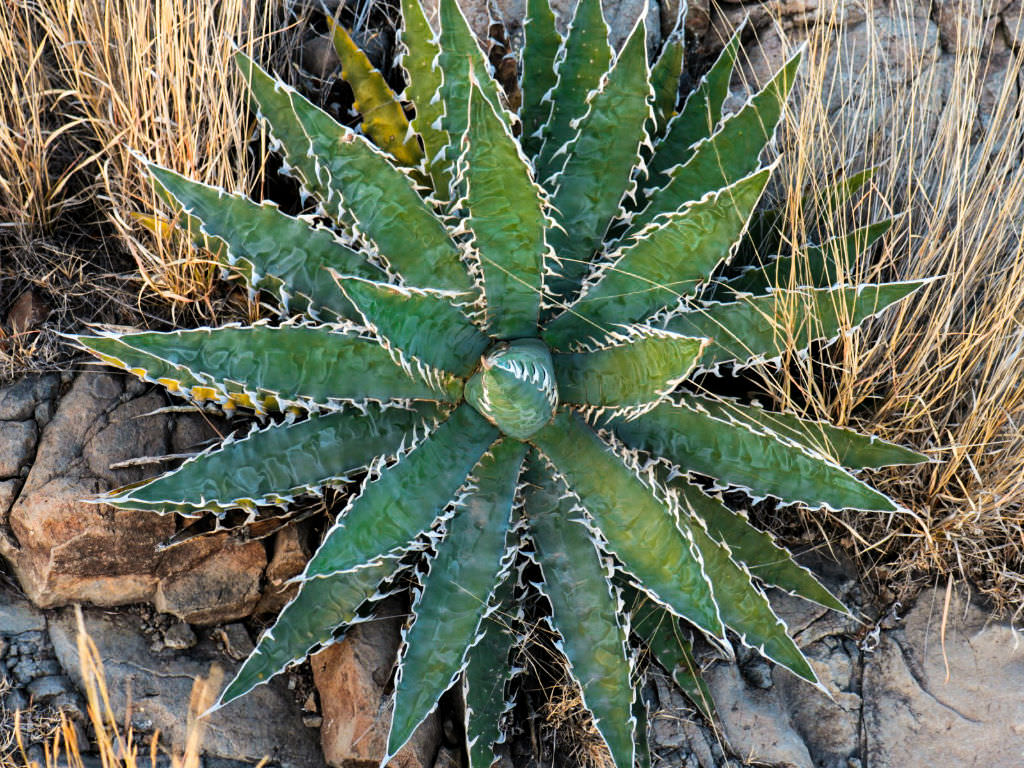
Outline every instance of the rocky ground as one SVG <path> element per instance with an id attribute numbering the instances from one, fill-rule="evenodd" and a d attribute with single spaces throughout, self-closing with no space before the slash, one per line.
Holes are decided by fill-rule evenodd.
<path id="1" fill-rule="evenodd" d="M 0 388 L 0 764 L 13 732 L 13 712 L 22 709 L 25 735 L 37 760 L 54 711 L 64 710 L 86 735 L 74 605 L 83 604 L 83 621 L 103 660 L 115 715 L 143 738 L 159 730 L 163 744 L 182 745 L 192 680 L 216 666 L 229 675 L 250 650 L 257 633 L 289 597 L 286 581 L 301 570 L 314 538 L 301 522 L 252 541 L 219 532 L 160 549 L 182 524 L 168 517 L 110 509 L 87 501 L 102 490 L 152 476 L 234 428 L 232 424 L 175 407 L 165 394 L 121 375 L 97 371 L 26 377 Z M 1024 653 L 1011 626 L 986 620 L 986 609 L 961 590 L 926 590 L 913 605 L 874 605 L 840 567 L 817 560 L 814 567 L 860 614 L 860 619 L 842 617 L 780 594 L 773 599 L 825 683 L 819 692 L 749 653 L 736 664 L 715 662 L 705 672 L 721 718 L 714 727 L 701 722 L 666 678 L 654 670 L 645 689 L 651 706 L 650 736 L 658 766 L 706 768 L 745 764 L 807 768 L 914 768 L 918 766 L 1011 766 L 1024 764 Z M 395 602 L 391 619 L 359 625 L 341 642 L 323 651 L 307 666 L 287 674 L 212 716 L 204 740 L 207 767 L 255 763 L 265 756 L 279 766 L 359 768 L 379 765 L 386 735 L 388 689 L 403 611 Z M 951 68 L 963 13 L 976 14 L 985 30 L 991 65 L 985 77 L 996 83 L 1008 58 L 1024 44 L 1020 2 L 938 0 L 906 20 L 879 4 L 867 21 L 863 1 L 798 0 L 742 4 L 692 0 L 687 23 L 695 61 L 705 60 L 742 17 L 751 13 L 751 74 L 761 78 L 781 56 L 781 31 L 769 22 L 768 9 L 781 11 L 789 37 L 830 16 L 843 22 L 841 43 L 857 51 L 869 38 L 885 46 L 896 78 L 908 79 L 902 63 L 910 53 Z M 391 764 L 403 768 L 452 768 L 461 762 L 456 712 L 441 709 Z M 610 4 L 615 39 L 621 39 L 641 0 Z M 649 8 L 656 22 L 652 42 L 671 25 L 677 6 L 670 0 Z M 500 0 L 515 37 L 523 0 Z M 482 34 L 490 19 L 477 2 L 468 13 Z M 979 128 L 991 118 L 981 106 Z M 853 70 L 845 86 L 857 89 Z M 505 766 L 530 763 L 519 756 Z"/>

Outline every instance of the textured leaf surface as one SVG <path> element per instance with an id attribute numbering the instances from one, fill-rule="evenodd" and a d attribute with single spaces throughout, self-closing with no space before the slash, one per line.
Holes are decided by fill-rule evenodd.
<path id="1" fill-rule="evenodd" d="M 624 601 L 631 614 L 631 628 L 645 642 L 654 658 L 672 675 L 673 680 L 707 720 L 714 720 L 714 705 L 708 688 L 702 677 L 689 640 L 683 634 L 677 618 L 658 603 L 647 598 L 633 588 L 626 585 L 624 589 Z"/>
<path id="2" fill-rule="evenodd" d="M 692 541 L 677 527 L 675 519 L 656 496 L 590 428 L 572 413 L 561 411 L 550 425 L 531 440 L 565 477 L 607 541 L 610 550 L 642 584 L 644 589 L 668 605 L 678 614 L 715 637 L 723 637 L 723 630 L 708 582 L 692 548 Z"/>
<path id="3" fill-rule="evenodd" d="M 838 466 L 810 455 L 795 446 L 777 440 L 769 434 L 758 434 L 745 427 L 716 419 L 705 413 L 680 404 L 666 403 L 633 420 L 615 419 L 612 426 L 617 436 L 628 445 L 668 459 L 686 469 L 746 488 L 756 497 L 771 495 L 788 502 L 802 502 L 813 507 L 827 506 L 836 510 L 845 508 L 885 511 L 896 511 L 894 503 Z"/>
<path id="4" fill-rule="evenodd" d="M 739 635 L 742 641 L 776 663 L 808 681 L 817 684 L 817 676 L 799 648 L 789 635 L 785 623 L 776 615 L 764 594 L 751 582 L 750 575 L 730 558 L 728 549 L 713 539 L 698 524 L 690 526 L 691 533 L 701 555 L 725 624 Z"/>
<path id="5" fill-rule="evenodd" d="M 165 367 L 149 377 L 198 401 L 207 400 L 226 401 L 229 395 L 242 405 L 272 411 L 291 403 L 303 407 L 366 399 L 384 400 L 401 399 L 458 400 L 462 386 L 457 379 L 418 367 L 403 371 L 377 342 L 353 332 L 339 332 L 328 326 L 259 326 L 126 334 L 115 337 L 78 337 L 78 341 L 104 361 L 130 371 L 145 370 L 154 357 L 165 362 Z M 183 377 L 177 379 L 173 370 L 183 370 Z"/>
<path id="6" fill-rule="evenodd" d="M 670 393 L 687 375 L 700 355 L 705 340 L 637 330 L 635 335 L 627 337 L 623 343 L 588 352 L 552 355 L 560 401 L 577 405 L 614 408 L 642 406 L 655 403 Z"/>
<path id="7" fill-rule="evenodd" d="M 713 341 L 704 350 L 699 365 L 710 370 L 720 363 L 736 360 L 742 363 L 775 358 L 793 348 L 802 349 L 815 340 L 835 338 L 843 330 L 851 329 L 925 285 L 925 281 L 864 285 L 831 289 L 802 288 L 791 290 L 778 290 L 766 296 L 742 296 L 729 303 L 709 303 L 702 308 L 675 314 L 666 325 L 668 329 L 684 335 L 709 337 Z"/>
<path id="8" fill-rule="evenodd" d="M 300 662 L 319 645 L 326 645 L 331 641 L 335 630 L 353 620 L 360 605 L 374 595 L 380 582 L 392 574 L 398 564 L 394 560 L 322 579 L 314 579 L 303 582 L 296 597 L 285 606 L 274 625 L 261 636 L 256 647 L 221 694 L 216 706 L 222 706 L 242 696 L 282 671 L 290 664 Z"/>
<path id="9" fill-rule="evenodd" d="M 380 72 L 373 67 L 365 53 L 359 49 L 346 30 L 329 18 L 333 44 L 341 62 L 343 79 L 351 86 L 354 97 L 353 108 L 362 115 L 361 129 L 378 147 L 392 155 L 399 163 L 409 166 L 417 165 L 423 158 L 423 153 L 413 133 L 400 103 Z"/>
<path id="10" fill-rule="evenodd" d="M 472 290 L 471 282 L 460 260 L 457 247 L 439 220 L 416 190 L 412 180 L 389 162 L 388 157 L 362 137 L 343 126 L 292 89 L 274 81 L 240 52 L 242 72 L 249 76 L 250 89 L 264 117 L 269 121 L 274 137 L 281 142 L 286 160 L 293 166 L 306 187 L 315 192 L 331 213 L 341 221 L 351 215 L 361 232 L 373 242 L 382 258 L 411 284 L 460 292 Z"/>
<path id="11" fill-rule="evenodd" d="M 726 257 L 760 197 L 769 177 L 769 170 L 762 170 L 676 213 L 660 218 L 631 238 L 589 277 L 580 299 L 568 310 L 550 322 L 543 337 L 556 348 L 565 349 L 574 341 L 595 336 L 613 324 L 641 322 L 665 307 L 675 306 L 682 296 L 690 295 L 701 281 L 706 280 L 717 265 Z"/>
<path id="12" fill-rule="evenodd" d="M 504 439 L 496 444 L 472 471 L 472 485 L 446 526 L 447 532 L 424 580 L 422 597 L 415 608 L 417 616 L 406 638 L 407 648 L 401 664 L 401 674 L 396 687 L 394 716 L 389 737 L 388 753 L 395 755 L 463 668 L 468 650 L 478 637 L 478 628 L 499 575 L 519 475 L 527 447 L 518 441 Z"/>
<path id="13" fill-rule="evenodd" d="M 564 165 L 566 156 L 560 150 L 577 135 L 570 122 L 585 115 L 587 96 L 597 89 L 612 60 L 612 50 L 608 41 L 608 28 L 602 13 L 601 0 L 578 0 L 566 38 L 556 58 L 557 81 L 550 93 L 551 110 L 543 130 L 543 145 L 535 162 L 536 178 L 546 185 L 550 176 Z"/>
<path id="14" fill-rule="evenodd" d="M 548 237 L 560 261 L 555 268 L 559 275 L 548 286 L 553 293 L 563 296 L 575 290 L 588 269 L 592 257 L 601 244 L 610 223 L 618 211 L 620 202 L 632 186 L 631 173 L 639 158 L 639 150 L 645 135 L 645 122 L 649 119 L 651 90 L 647 60 L 644 15 L 631 34 L 599 91 L 588 100 L 589 109 L 579 123 L 578 131 L 568 148 L 568 159 L 556 178 L 552 201 L 560 228 L 551 230 Z"/>
<path id="15" fill-rule="evenodd" d="M 660 214 L 676 210 L 687 202 L 699 199 L 709 191 L 723 187 L 752 172 L 758 165 L 761 152 L 772 138 L 789 92 L 794 82 L 800 59 L 799 52 L 780 70 L 776 76 L 737 113 L 724 120 L 719 130 L 696 146 L 686 163 L 673 169 L 668 182 L 662 187 L 649 192 L 650 204 L 633 219 L 634 230 L 644 225 Z"/>
<path id="16" fill-rule="evenodd" d="M 573 676 L 580 685 L 585 706 L 594 714 L 596 726 L 608 747 L 617 768 L 632 768 L 634 754 L 633 735 L 631 666 L 626 655 L 626 633 L 619 624 L 617 596 L 610 583 L 611 568 L 602 563 L 595 543 L 583 522 L 573 518 L 576 501 L 539 461 L 533 460 L 525 496 L 525 509 L 536 550 L 536 557 L 544 576 L 543 591 L 551 603 L 553 624 L 562 636 L 562 649 L 569 661 Z"/>
<path id="17" fill-rule="evenodd" d="M 441 70 L 435 64 L 440 48 L 425 15 L 420 0 L 401 0 L 402 26 L 400 31 L 401 53 L 401 64 L 406 73 L 407 85 L 404 95 L 411 101 L 415 109 L 415 116 L 411 122 L 412 129 L 421 137 L 426 157 L 424 162 L 433 182 L 435 196 L 446 199 L 450 182 L 448 167 L 443 154 L 448 142 L 447 134 L 441 126 L 444 112 L 444 104 L 438 96 L 443 76 Z"/>
<path id="18" fill-rule="evenodd" d="M 718 498 L 709 496 L 698 487 L 685 482 L 677 482 L 673 489 L 685 499 L 688 509 L 705 523 L 709 536 L 729 547 L 733 559 L 744 564 L 752 574 L 766 584 L 777 587 L 842 613 L 848 613 L 846 607 L 806 569 L 795 562 L 789 552 L 778 546 L 770 535 L 754 527 L 741 515 L 727 508 Z"/>
<path id="19" fill-rule="evenodd" d="M 243 439 L 222 443 L 218 449 L 200 454 L 174 470 L 147 482 L 114 491 L 103 497 L 103 502 L 122 508 L 195 514 L 203 510 L 222 512 L 235 507 L 253 508 L 269 504 L 282 505 L 302 494 L 319 492 L 323 486 L 345 483 L 351 474 L 364 469 L 379 457 L 396 454 L 406 435 L 439 415 L 435 407 L 422 405 L 414 410 L 368 407 L 365 414 L 347 411 L 320 416 L 313 414 L 305 421 L 254 431 Z"/>
<path id="20" fill-rule="evenodd" d="M 497 759 L 492 747 L 503 739 L 500 727 L 501 716 L 511 707 L 505 695 L 506 684 L 514 672 L 510 665 L 510 656 L 517 639 L 510 624 L 518 613 L 513 606 L 513 579 L 509 576 L 496 589 L 491 605 L 495 609 L 481 620 L 479 629 L 481 636 L 479 642 L 468 650 L 465 680 L 466 725 L 468 748 L 469 768 L 489 768 Z"/>
<path id="21" fill-rule="evenodd" d="M 382 556 L 390 556 L 409 546 L 415 537 L 428 529 L 455 495 L 471 470 L 498 435 L 497 431 L 471 408 L 465 404 L 397 463 L 381 470 L 378 478 L 365 483 L 361 493 L 351 501 L 345 513 L 337 520 L 308 564 L 303 578 L 323 577 L 362 566 Z"/>
<path id="22" fill-rule="evenodd" d="M 684 59 L 684 38 L 682 34 L 673 34 L 665 43 L 662 51 L 651 71 L 651 81 L 654 95 L 653 104 L 655 121 L 652 138 L 659 138 L 665 134 L 669 120 L 675 116 L 675 108 L 678 97 Z"/>
<path id="23" fill-rule="evenodd" d="M 444 77 L 439 92 L 445 109 L 442 124 L 448 135 L 449 144 L 446 150 L 446 161 L 449 166 L 454 165 L 468 126 L 469 96 L 473 78 L 478 82 L 483 94 L 497 114 L 504 115 L 497 84 L 489 75 L 490 69 L 457 0 L 439 0 L 440 38 L 440 51 L 437 61 Z"/>
<path id="24" fill-rule="evenodd" d="M 468 376 L 490 342 L 445 295 L 376 282 L 337 276 L 338 286 L 359 312 L 367 325 L 403 353 L 422 360 L 427 364 L 463 377 Z"/>
<path id="25" fill-rule="evenodd" d="M 700 407 L 716 418 L 749 426 L 759 431 L 768 430 L 809 450 L 827 457 L 844 467 L 851 469 L 876 468 L 894 465 L 916 464 L 930 461 L 927 456 L 873 436 L 859 433 L 853 430 L 834 426 L 826 422 L 800 418 L 793 414 L 770 411 L 754 405 L 746 405 L 730 399 L 714 399 L 684 392 L 679 397 L 695 407 Z"/>
<path id="26" fill-rule="evenodd" d="M 536 156 L 543 143 L 542 129 L 550 117 L 553 102 L 545 98 L 556 84 L 555 57 L 563 42 L 556 28 L 555 16 L 547 0 L 526 0 L 525 41 L 523 48 L 521 85 L 522 97 L 520 116 L 522 127 L 522 146 L 527 155 L 532 158 Z"/>
<path id="27" fill-rule="evenodd" d="M 545 230 L 547 222 L 540 191 L 532 180 L 528 163 L 511 133 L 474 84 L 470 100 L 470 120 L 462 160 L 461 174 L 466 181 L 466 200 L 469 210 L 468 222 L 481 265 L 487 307 L 486 316 L 489 333 L 498 338 L 508 339 L 536 335 L 539 316 L 543 259 L 546 251 Z"/>
<path id="28" fill-rule="evenodd" d="M 694 144 L 709 137 L 720 120 L 724 101 L 729 91 L 729 84 L 740 44 L 742 25 L 727 43 L 710 69 L 701 79 L 695 89 L 689 94 L 680 113 L 672 119 L 662 140 L 655 143 L 654 155 L 648 165 L 649 186 L 662 187 L 668 180 L 667 171 L 672 167 L 683 164 L 692 156 Z"/>
<path id="29" fill-rule="evenodd" d="M 892 226 L 894 219 L 887 219 L 858 229 L 846 236 L 833 238 L 820 245 L 807 247 L 802 254 L 781 256 L 768 262 L 759 268 L 755 267 L 728 281 L 723 287 L 732 293 L 745 292 L 756 294 L 765 293 L 769 287 L 810 286 L 823 288 L 833 286 L 841 282 L 848 282 L 855 273 L 856 257 L 876 243 Z"/>
<path id="30" fill-rule="evenodd" d="M 357 275 L 370 279 L 387 279 L 383 271 L 367 262 L 364 256 L 346 246 L 328 229 L 311 227 L 308 222 L 284 214 L 272 203 L 257 204 L 242 195 L 232 194 L 188 179 L 172 171 L 150 165 L 149 170 L 162 187 L 175 198 L 185 211 L 201 222 L 204 233 L 226 244 L 227 252 L 221 256 L 229 265 L 239 268 L 254 288 L 266 288 L 275 293 L 285 309 L 296 312 L 308 312 L 315 318 L 321 308 L 336 317 L 354 317 L 352 307 L 338 289 L 327 270 L 333 269 L 343 274 Z"/>

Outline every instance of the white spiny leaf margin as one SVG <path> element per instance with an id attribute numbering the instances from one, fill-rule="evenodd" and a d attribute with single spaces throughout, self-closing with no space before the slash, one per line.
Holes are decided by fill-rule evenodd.
<path id="1" fill-rule="evenodd" d="M 307 484 L 279 493 L 272 493 L 259 497 L 254 496 L 231 499 L 201 498 L 199 504 L 176 499 L 151 500 L 134 497 L 132 491 L 177 473 L 182 467 L 193 463 L 232 444 L 258 438 L 261 434 L 296 423 L 295 413 L 287 413 L 283 422 L 261 427 L 258 423 L 253 423 L 245 435 L 238 437 L 232 434 L 184 461 L 181 465 L 147 480 L 142 484 L 109 491 L 86 501 L 99 504 L 112 502 L 123 503 L 139 502 L 148 506 L 164 504 L 175 509 L 166 511 L 156 510 L 158 514 L 177 514 L 192 518 L 200 517 L 212 507 L 218 517 L 231 509 L 242 509 L 249 513 L 248 523 L 252 522 L 260 507 L 286 508 L 303 496 L 321 496 L 327 488 L 338 488 L 353 481 L 351 477 L 365 470 L 373 474 L 375 468 L 385 463 L 396 463 L 440 423 L 437 418 L 425 418 L 408 433 L 394 452 L 377 457 L 367 465 L 355 468 L 348 474 L 329 477 L 316 484 Z M 411 403 L 388 402 L 378 405 L 381 411 L 393 408 L 412 410 Z M 368 410 L 365 403 L 357 407 L 365 414 Z"/>
<path id="2" fill-rule="evenodd" d="M 533 137 L 543 139 L 537 154 L 538 158 L 545 156 L 549 139 L 546 135 L 554 113 L 553 95 L 560 87 L 562 79 L 562 65 L 567 55 L 567 42 L 571 37 L 577 21 L 576 16 L 581 0 L 577 0 L 573 14 L 569 21 L 567 31 L 564 36 L 558 33 L 561 40 L 559 48 L 554 57 L 553 66 L 556 77 L 554 85 L 542 96 L 540 104 L 551 104 L 552 108 L 549 112 L 548 120 L 542 124 Z M 607 44 L 612 47 L 608 39 L 610 31 L 602 9 L 600 16 L 605 32 L 604 37 Z M 575 136 L 556 150 L 551 157 L 553 159 L 565 151 L 567 145 L 575 140 Z M 558 175 L 559 171 L 555 171 L 547 179 L 538 179 L 544 186 L 551 187 L 552 180 Z M 589 103 L 590 99 L 600 88 L 590 91 L 584 102 Z M 535 167 L 534 174 L 538 173 Z"/>
<path id="3" fill-rule="evenodd" d="M 663 458 L 658 460 L 666 473 L 664 482 L 669 483 L 677 480 L 686 484 L 700 493 L 718 502 L 732 514 L 741 519 L 768 539 L 773 546 L 789 558 L 793 566 L 802 571 L 816 581 L 817 577 L 810 569 L 800 564 L 786 547 L 781 544 L 772 533 L 753 525 L 744 509 L 735 509 L 727 505 L 720 490 L 710 489 L 693 482 L 692 474 Z M 692 510 L 689 504 L 680 504 L 680 509 L 686 509 L 690 519 L 699 523 L 710 538 L 730 551 L 731 557 L 732 551 L 727 542 L 709 530 L 704 520 Z M 755 574 L 749 573 L 756 581 L 795 597 L 814 603 L 830 610 L 835 610 L 832 606 L 825 605 L 807 596 L 766 581 Z M 749 572 L 749 565 L 734 558 L 735 562 Z M 677 496 L 677 491 L 671 492 Z M 852 611 L 847 614 L 853 616 Z"/>
<path id="4" fill-rule="evenodd" d="M 472 212 L 468 210 L 469 182 L 467 176 L 469 163 L 467 158 L 470 147 L 468 128 L 461 141 L 461 150 L 455 166 L 457 177 L 464 182 L 464 194 L 452 207 L 468 212 L 452 233 L 453 238 L 464 235 L 469 238 L 456 241 L 463 243 L 466 250 L 465 262 L 474 266 L 468 270 L 479 290 L 480 325 L 486 333 L 490 325 L 490 318 L 487 313 L 485 279 L 481 264 L 481 255 L 477 247 L 475 235 L 470 227 Z M 506 135 L 516 150 L 518 159 L 527 172 L 530 184 L 541 202 L 541 213 L 544 224 L 544 249 L 541 255 L 541 294 L 540 311 L 544 310 L 545 301 L 555 297 L 547 295 L 544 278 L 553 263 L 559 263 L 553 246 L 548 242 L 547 231 L 558 226 L 551 213 L 552 207 L 548 194 L 535 178 L 535 169 L 523 150 L 520 141 L 514 137 L 509 122 L 496 115 Z M 477 85 L 476 76 L 471 72 L 471 83 Z M 484 98 L 485 102 L 493 113 L 493 106 Z M 467 127 L 471 121 L 470 115 L 467 119 Z"/>
<path id="5" fill-rule="evenodd" d="M 444 691 L 448 690 L 466 670 L 470 650 L 483 638 L 482 622 L 495 612 L 499 606 L 493 605 L 496 590 L 508 575 L 516 558 L 517 550 L 507 546 L 500 561 L 498 576 L 484 600 L 485 609 L 477 623 L 473 638 L 463 652 L 461 663 L 445 685 Z M 436 521 L 431 531 L 425 532 L 429 540 L 427 547 L 435 549 L 443 544 L 447 534 L 446 525 L 459 510 L 465 507 L 466 498 L 478 490 L 478 480 L 474 468 Z M 395 679 L 395 689 L 402 678 L 404 657 L 408 646 L 407 635 L 416 619 L 416 609 L 423 595 L 423 583 L 421 578 L 413 587 L 413 599 L 409 619 L 403 624 L 398 651 L 398 660 Z M 412 729 L 411 734 L 436 710 L 439 698 Z M 477 464 L 485 460 L 494 460 L 493 444 L 483 454 Z M 381 765 L 385 766 L 396 754 L 390 754 L 382 758 Z M 427 575 L 432 564 L 432 558 L 424 558 Z M 392 718 L 386 743 L 390 743 L 390 736 L 394 722 Z M 510 520 L 514 520 L 515 504 L 510 511 Z M 520 466 L 520 478 L 524 470 L 525 461 Z"/>
<path id="6" fill-rule="evenodd" d="M 571 491 L 567 480 L 545 454 L 534 448 L 562 489 L 562 498 L 573 502 L 570 521 L 579 523 L 584 527 L 593 546 L 595 555 L 602 567 L 606 586 L 615 606 L 615 612 L 624 639 L 621 650 L 629 668 L 628 678 L 632 683 L 636 674 L 636 656 L 629 651 L 630 614 L 625 607 L 620 590 L 613 584 L 613 576 L 616 571 L 612 553 L 575 493 Z M 584 707 L 597 724 L 597 719 L 586 700 L 586 693 L 581 685 L 571 660 L 565 652 L 561 634 L 551 617 L 545 617 L 543 621 L 554 639 L 554 646 L 566 662 L 572 678 L 576 685 Z M 632 714 L 628 721 L 632 735 L 633 761 L 636 757 L 636 731 L 638 723 Z M 530 582 L 531 586 L 554 606 L 542 583 Z M 526 554 L 529 559 L 543 574 L 543 567 L 536 555 L 535 550 Z M 630 684 L 631 693 L 630 710 L 635 703 L 637 687 Z M 524 534 L 525 541 L 533 541 L 528 529 Z"/>
<path id="7" fill-rule="evenodd" d="M 627 578 L 631 585 L 675 616 L 681 618 L 703 635 L 729 658 L 734 658 L 734 653 L 726 636 L 716 637 L 695 626 L 653 590 L 625 568 L 624 562 L 610 546 L 602 531 L 592 519 L 581 499 L 573 491 L 568 480 L 545 453 L 535 446 L 537 454 L 542 457 L 558 480 L 565 486 L 574 499 L 581 515 L 580 520 L 585 521 L 602 550 L 617 560 L 616 570 Z M 660 488 L 653 471 L 653 462 L 642 458 L 638 452 L 628 448 L 608 430 L 597 430 L 598 434 L 606 445 L 650 492 L 655 499 L 664 504 L 668 492 Z M 700 566 L 703 578 L 713 599 L 713 587 L 704 569 L 703 559 L 690 534 L 679 526 L 677 521 L 675 528 L 687 543 L 691 554 Z M 719 623 L 724 627 L 716 601 L 715 612 Z"/>
<path id="8" fill-rule="evenodd" d="M 577 353 L 591 353 L 630 346 L 635 343 L 653 338 L 671 340 L 689 339 L 699 342 L 698 358 L 711 342 L 709 338 L 691 337 L 661 328 L 634 324 L 614 325 L 603 339 L 590 338 L 580 342 L 580 347 L 573 351 Z M 627 421 L 638 418 L 664 402 L 681 384 L 689 379 L 696 365 L 692 365 L 677 376 L 667 380 L 661 388 L 655 391 L 655 398 L 645 403 L 631 406 L 607 406 L 574 404 L 572 408 L 587 420 L 592 422 L 599 416 L 607 414 L 624 417 Z"/>
<path id="9" fill-rule="evenodd" d="M 763 365 L 776 365 L 781 363 L 784 357 L 795 356 L 797 360 L 803 361 L 809 357 L 811 345 L 817 343 L 819 351 L 828 348 L 842 338 L 848 338 L 871 320 L 892 306 L 887 305 L 866 316 L 858 323 L 847 328 L 832 336 L 804 336 L 799 341 L 804 342 L 798 347 L 788 347 L 778 354 L 770 357 L 763 355 L 751 355 L 743 360 L 720 360 L 712 366 L 696 366 L 692 375 L 711 374 L 722 378 L 722 366 L 736 371 Z M 755 297 L 751 294 L 738 294 L 737 301 L 777 294 L 791 294 L 783 300 L 793 300 L 792 296 L 799 294 L 807 295 L 811 292 L 823 292 L 844 289 L 857 289 L 858 295 L 869 289 L 894 285 L 904 282 L 918 282 L 927 285 L 942 279 L 943 275 L 918 280 L 881 283 L 837 283 L 826 288 L 810 287 L 786 288 L 771 286 L 765 288 L 766 292 Z M 678 314 L 737 303 L 710 300 L 678 305 L 653 317 L 650 322 L 656 325 L 665 325 Z M 775 323 L 775 316 L 765 313 L 766 322 Z M 784 333 L 779 333 L 775 335 L 780 341 L 789 337 Z M 730 338 L 737 341 L 742 340 L 730 333 Z M 722 325 L 722 330 L 728 332 L 728 328 Z"/>
<path id="10" fill-rule="evenodd" d="M 242 395 L 251 403 L 242 407 L 251 408 L 258 417 L 266 416 L 270 411 L 267 406 L 268 399 L 273 398 L 278 404 L 277 411 L 285 412 L 294 409 L 303 412 L 317 411 L 330 412 L 352 407 L 365 411 L 365 407 L 370 404 L 384 405 L 388 403 L 408 407 L 410 401 L 398 399 L 383 400 L 369 397 L 357 399 L 331 397 L 322 402 L 303 397 L 286 398 L 277 391 L 251 388 L 244 382 L 231 382 L 240 386 L 237 390 L 229 390 L 222 381 L 207 374 L 149 352 L 144 352 L 147 356 L 160 360 L 175 369 L 186 371 L 202 384 L 186 386 L 180 382 L 166 377 L 154 378 L 145 368 L 133 368 L 118 357 L 106 354 L 100 355 L 79 343 L 80 348 L 107 363 L 127 371 L 147 382 L 161 385 L 170 392 L 198 405 L 212 402 L 229 415 L 240 405 L 234 398 Z M 248 325 L 233 323 L 215 328 L 207 326 L 179 331 L 163 332 L 168 335 L 203 332 L 212 333 L 229 328 L 304 328 L 357 337 L 384 347 L 398 366 L 411 378 L 417 375 L 440 395 L 444 392 L 445 374 L 413 357 L 396 359 L 385 340 L 380 337 L 372 327 L 359 325 L 347 320 L 331 323 L 320 324 L 300 318 L 294 318 L 273 326 L 270 320 L 261 320 Z M 117 340 L 129 346 L 132 333 L 123 333 L 95 327 L 95 336 Z M 138 331 L 138 335 L 157 332 Z M 69 336 L 74 342 L 78 337 Z"/>
<path id="11" fill-rule="evenodd" d="M 387 351 L 393 362 L 411 377 L 415 375 L 426 381 L 428 385 L 440 392 L 444 392 L 446 372 L 427 364 L 415 356 L 395 346 L 378 328 L 363 311 L 357 302 L 350 297 L 345 289 L 342 280 L 351 280 L 372 285 L 383 285 L 405 296 L 428 296 L 446 301 L 465 314 L 466 306 L 472 306 L 454 300 L 466 294 L 460 292 L 435 289 L 426 289 L 394 284 L 382 284 L 354 276 L 342 275 L 335 270 L 329 269 L 339 288 L 359 314 L 371 338 Z"/>
<path id="12" fill-rule="evenodd" d="M 853 472 L 841 466 L 829 457 L 824 456 L 762 425 L 755 425 L 735 419 L 723 420 L 711 415 L 707 410 L 699 406 L 695 408 L 681 401 L 673 401 L 672 405 L 703 415 L 711 421 L 729 425 L 746 431 L 753 435 L 778 442 L 798 451 L 810 459 L 827 465 L 838 472 L 846 475 L 855 476 Z M 806 502 L 791 502 L 770 494 L 759 494 L 747 486 L 730 482 L 723 483 L 720 479 L 700 473 L 691 473 L 710 479 L 712 483 L 710 490 L 715 492 L 742 491 L 754 503 L 771 499 L 784 505 L 796 504 L 808 510 L 824 509 L 833 512 L 842 512 L 826 503 L 810 504 Z M 913 513 L 897 501 L 873 488 L 870 489 L 893 504 L 898 512 Z"/>

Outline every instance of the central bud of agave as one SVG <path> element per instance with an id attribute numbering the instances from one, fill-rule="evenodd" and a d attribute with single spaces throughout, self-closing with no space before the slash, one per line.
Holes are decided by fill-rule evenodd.
<path id="1" fill-rule="evenodd" d="M 506 435 L 518 439 L 529 438 L 551 420 L 558 403 L 557 387 L 549 348 L 541 341 L 534 338 L 501 343 L 492 347 L 482 356 L 479 369 L 468 381 L 465 388 L 465 399 L 477 410 Z"/>

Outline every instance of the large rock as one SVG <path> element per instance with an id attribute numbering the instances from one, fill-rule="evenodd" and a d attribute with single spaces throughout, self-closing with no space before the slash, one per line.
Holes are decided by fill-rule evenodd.
<path id="1" fill-rule="evenodd" d="M 988 614 L 959 590 L 953 593 L 948 611 L 944 610 L 945 590 L 929 590 L 922 595 L 907 616 L 902 630 L 883 633 L 877 650 L 867 658 L 864 673 L 864 731 L 866 739 L 866 762 L 873 768 L 929 768 L 940 765 L 973 768 L 1022 765 L 1024 756 L 1024 647 L 1012 625 L 990 621 Z"/>
<path id="2" fill-rule="evenodd" d="M 315 683 L 320 695 L 323 718 L 321 741 L 325 759 L 333 768 L 377 768 L 387 753 L 387 741 L 392 709 L 392 697 L 386 694 L 397 655 L 404 612 L 400 601 L 391 598 L 379 607 L 377 615 L 389 617 L 355 625 L 342 641 L 328 647 L 314 656 L 311 660 Z M 402 750 L 387 764 L 392 768 L 431 768 L 440 744 L 441 731 L 436 712 L 429 715 Z"/>
<path id="3" fill-rule="evenodd" d="M 23 589 L 38 606 L 51 607 L 81 601 L 107 606 L 159 599 L 162 608 L 196 624 L 234 620 L 248 614 L 259 598 L 259 584 L 266 557 L 261 542 L 236 543 L 223 534 L 212 538 L 195 539 L 161 553 L 157 547 L 177 530 L 173 517 L 119 509 L 88 501 L 102 491 L 161 472 L 161 465 L 112 467 L 120 462 L 147 456 L 159 456 L 180 450 L 175 437 L 185 432 L 181 422 L 199 417 L 152 413 L 167 403 L 159 391 L 132 397 L 125 389 L 123 376 L 103 373 L 80 374 L 41 434 L 31 470 L 6 520 L 13 538 L 0 534 L 0 554 L 10 561 Z"/>
<path id="4" fill-rule="evenodd" d="M 190 697 L 195 678 L 208 676 L 213 665 L 221 667 L 227 679 L 238 669 L 238 662 L 224 653 L 210 637 L 184 653 L 170 650 L 153 651 L 138 616 L 88 609 L 83 612 L 85 628 L 101 656 L 110 700 L 117 721 L 139 723 L 144 732 L 160 731 L 161 742 L 179 750 L 185 745 Z M 201 744 L 205 756 L 256 762 L 266 757 L 286 768 L 314 768 L 324 765 L 312 731 L 304 727 L 298 710 L 283 683 L 274 680 L 208 716 Z M 77 649 L 77 623 L 74 610 L 63 609 L 50 617 L 49 631 L 58 660 L 78 686 L 84 685 Z M 240 624 L 231 627 L 231 652 L 241 655 L 253 648 Z"/>

